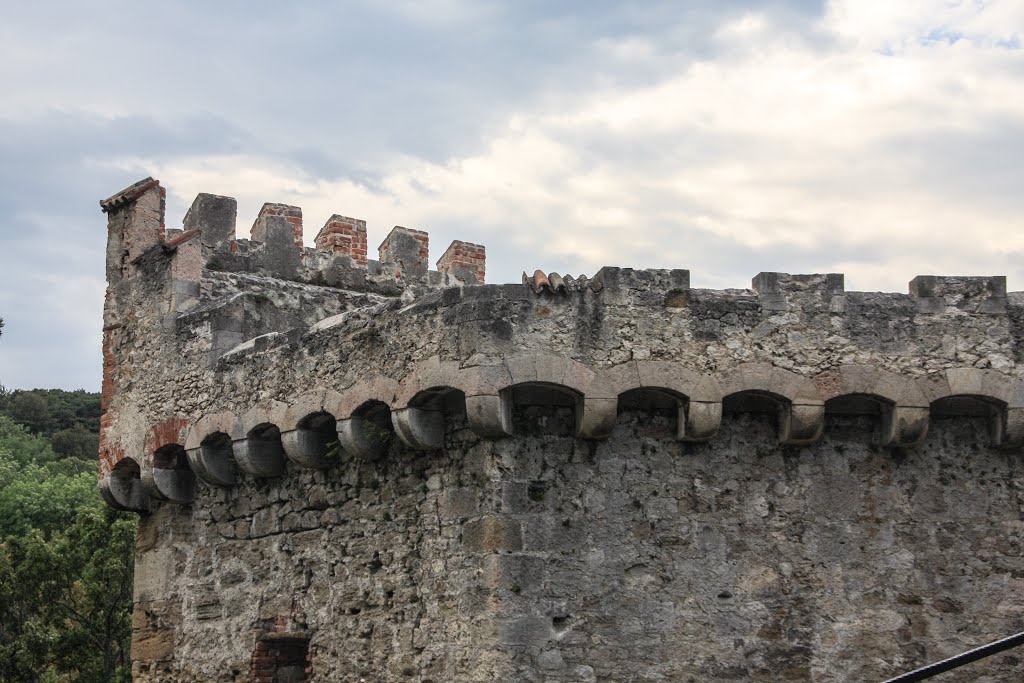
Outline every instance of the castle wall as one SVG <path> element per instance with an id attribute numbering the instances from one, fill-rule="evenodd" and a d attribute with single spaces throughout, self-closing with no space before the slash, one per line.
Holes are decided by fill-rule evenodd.
<path id="1" fill-rule="evenodd" d="M 474 681 L 515 680 L 575 681 L 666 680 L 833 681 L 879 680 L 896 669 L 952 654 L 1020 627 L 1022 493 L 1018 458 L 977 444 L 988 437 L 983 419 L 941 418 L 921 446 L 895 455 L 877 446 L 877 419 L 865 416 L 829 417 L 824 438 L 811 448 L 780 446 L 772 419 L 751 412 L 727 415 L 715 444 L 682 444 L 674 439 L 671 416 L 623 412 L 610 439 L 595 446 L 566 436 L 566 415 L 545 409 L 522 420 L 535 434 L 491 445 L 459 426 L 449 430 L 444 452 L 427 455 L 397 445 L 374 466 L 349 460 L 320 473 L 291 467 L 280 480 L 240 479 L 237 488 L 200 488 L 190 508 L 167 506 L 141 521 L 136 596 L 135 680 L 230 681 L 250 673 L 258 637 L 281 627 L 310 639 L 312 680 Z M 976 667 L 963 680 L 1011 680 L 1019 664 L 1011 658 Z"/>
<path id="2" fill-rule="evenodd" d="M 485 254 L 475 245 L 456 242 L 430 271 L 426 233 L 396 227 L 382 244 L 379 262 L 356 263 L 352 236 L 365 241 L 364 223 L 332 216 L 313 250 L 299 246 L 301 212 L 278 204 L 261 212 L 252 242 L 233 238 L 232 201 L 201 194 L 180 234 L 157 236 L 133 258 L 108 264 L 109 395 L 101 452 L 101 491 L 113 506 L 140 512 L 133 661 L 138 681 L 303 680 L 380 681 L 853 681 L 884 677 L 1024 629 L 1018 600 L 1021 515 L 1017 463 L 1024 436 L 1024 390 L 1020 368 L 1024 298 L 998 277 L 916 277 L 905 294 L 846 292 L 841 275 L 758 274 L 749 290 L 692 290 L 688 271 L 605 268 L 591 278 L 537 272 L 515 285 L 481 285 Z M 154 201 L 159 185 L 106 200 L 113 243 L 139 233 L 132 211 Z M 1006 657 L 975 669 L 999 680 L 1020 664 Z"/>

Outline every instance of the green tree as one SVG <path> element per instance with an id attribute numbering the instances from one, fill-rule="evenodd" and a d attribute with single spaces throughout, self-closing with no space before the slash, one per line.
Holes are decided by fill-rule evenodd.
<path id="1" fill-rule="evenodd" d="M 78 683 L 108 683 L 114 680 L 126 680 L 130 640 L 135 522 L 133 518 L 105 509 L 82 510 L 67 532 L 56 535 L 46 548 L 49 569 L 42 575 L 44 592 L 50 597 L 44 614 L 46 623 L 61 624 L 60 641 L 54 649 L 59 670 L 78 673 L 74 680 Z"/>
<path id="2" fill-rule="evenodd" d="M 37 533 L 31 536 L 8 538 L 0 544 L 0 680 L 11 683 L 40 681 L 44 672 L 49 668 L 50 654 L 59 636 L 43 617 L 45 597 L 41 592 L 42 584 L 37 578 L 41 560 L 39 556 L 42 540 Z"/>
<path id="3" fill-rule="evenodd" d="M 65 528 L 72 523 L 80 510 L 100 505 L 96 490 L 95 467 L 80 461 L 58 462 L 46 439 L 29 434 L 19 425 L 15 424 L 8 418 L 0 417 L 0 537 L 23 537 L 35 530 L 48 537 L 56 530 Z"/>
<path id="4" fill-rule="evenodd" d="M 48 440 L 37 435 L 33 435 L 23 426 L 18 424 L 9 417 L 0 415 L 0 453 L 6 453 L 8 458 L 22 467 L 31 463 L 38 464 L 53 461 L 56 457 Z M 0 488 L 10 481 L 0 477 Z M 0 457 L 0 463 L 5 458 Z"/>
<path id="5" fill-rule="evenodd" d="M 82 390 L 68 391 L 57 389 L 34 389 L 30 391 L 18 390 L 0 393 L 0 414 L 9 416 L 28 427 L 34 432 L 47 436 L 80 425 L 94 434 L 98 434 L 100 430 L 101 403 L 99 394 Z"/>
<path id="6" fill-rule="evenodd" d="M 20 392 L 15 395 L 11 403 L 10 414 L 16 421 L 26 426 L 35 433 L 42 433 L 48 425 L 50 418 L 50 410 L 49 405 L 45 398 L 34 392 Z"/>
<path id="7" fill-rule="evenodd" d="M 68 458 L 74 458 L 86 460 L 93 460 L 97 457 L 99 440 L 98 435 L 88 430 L 81 423 L 77 423 L 71 427 L 54 433 L 50 438 L 53 449 L 58 456 Z"/>
<path id="8" fill-rule="evenodd" d="M 57 459 L 47 439 L 27 431 L 8 417 L 0 416 L 0 682 L 15 683 L 116 683 L 129 680 L 128 655 L 130 628 L 135 521 L 132 516 L 106 509 L 97 495 L 94 464 L 73 458 Z"/>
<path id="9" fill-rule="evenodd" d="M 80 683 L 111 683 L 129 680 L 128 651 L 130 641 L 134 530 L 134 520 L 109 510 L 84 509 L 69 528 L 47 540 L 36 530 L 8 540 L 0 546 L 0 681 L 31 683 L 42 682 L 47 671 L 59 675 L 58 679 Z"/>

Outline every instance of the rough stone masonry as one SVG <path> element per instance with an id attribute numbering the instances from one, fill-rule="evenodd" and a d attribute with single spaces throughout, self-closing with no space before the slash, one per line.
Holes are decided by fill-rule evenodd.
<path id="1" fill-rule="evenodd" d="M 109 220 L 100 489 L 112 507 L 139 512 L 132 655 L 135 681 L 546 682 L 875 681 L 1024 629 L 1024 473 L 1019 462 L 1024 433 L 1024 293 L 1006 293 L 1004 277 L 915 277 L 907 294 L 846 292 L 842 275 L 758 274 L 749 289 L 716 291 L 690 288 L 688 271 L 604 268 L 591 278 L 537 272 L 515 285 L 484 285 L 485 253 L 481 246 L 456 241 L 430 270 L 428 234 L 396 226 L 370 260 L 365 222 L 336 214 L 306 249 L 300 208 L 265 204 L 246 241 L 235 236 L 236 201 L 202 193 L 178 230 L 164 227 L 164 190 L 148 178 L 100 203 Z M 948 681 L 1020 681 L 1024 666 L 1012 652 L 946 677 Z"/>

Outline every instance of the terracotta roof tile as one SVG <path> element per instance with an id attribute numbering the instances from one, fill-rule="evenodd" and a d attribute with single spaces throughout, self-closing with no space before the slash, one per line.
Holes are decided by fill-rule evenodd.
<path id="1" fill-rule="evenodd" d="M 106 199 L 100 201 L 101 210 L 106 213 L 132 203 L 147 191 L 159 183 L 151 177 L 148 177 L 135 183 Z"/>
<path id="2" fill-rule="evenodd" d="M 544 292 L 562 294 L 589 289 L 596 292 L 602 288 L 602 283 L 598 280 L 593 280 L 584 275 L 575 278 L 571 275 L 562 276 L 554 272 L 547 274 L 537 269 L 531 277 L 524 272 L 522 278 L 523 282 L 535 295 Z"/>

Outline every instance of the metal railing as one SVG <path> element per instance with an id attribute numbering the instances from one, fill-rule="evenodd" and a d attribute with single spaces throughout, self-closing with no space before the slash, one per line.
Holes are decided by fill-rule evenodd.
<path id="1" fill-rule="evenodd" d="M 982 646 L 963 653 L 887 680 L 883 683 L 913 683 L 931 678 L 937 675 L 1015 647 L 1024 644 L 1024 631 L 1017 634 Z"/>

